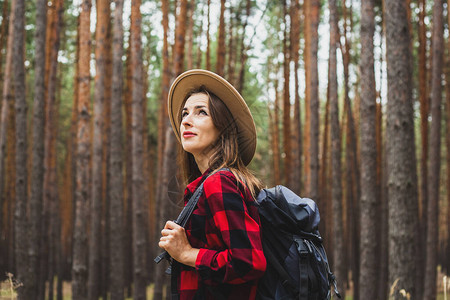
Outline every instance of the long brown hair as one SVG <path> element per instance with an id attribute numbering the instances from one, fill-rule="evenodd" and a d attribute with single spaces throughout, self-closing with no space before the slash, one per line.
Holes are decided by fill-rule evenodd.
<path id="1" fill-rule="evenodd" d="M 209 167 L 212 173 L 222 168 L 227 168 L 232 172 L 239 182 L 246 185 L 254 198 L 262 187 L 261 182 L 254 176 L 243 162 L 240 153 L 238 138 L 238 128 L 235 119 L 227 107 L 221 99 L 214 94 L 210 92 L 203 86 L 191 90 L 184 99 L 184 103 L 192 94 L 202 93 L 208 96 L 209 111 L 214 125 L 220 132 L 218 140 L 212 145 L 213 153 L 209 162 Z M 182 152 L 180 156 L 185 180 L 189 183 L 202 175 L 196 163 L 193 155 L 181 149 Z M 181 124 L 181 115 L 178 119 Z"/>

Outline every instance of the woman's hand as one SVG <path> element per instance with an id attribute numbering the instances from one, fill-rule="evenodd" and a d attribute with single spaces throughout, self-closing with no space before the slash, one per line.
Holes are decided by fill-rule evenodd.
<path id="1" fill-rule="evenodd" d="M 161 232 L 162 236 L 158 245 L 169 253 L 172 258 L 181 263 L 190 266 L 195 267 L 196 258 L 199 252 L 199 249 L 192 248 L 187 238 L 184 228 L 172 221 L 167 221 L 164 228 Z"/>

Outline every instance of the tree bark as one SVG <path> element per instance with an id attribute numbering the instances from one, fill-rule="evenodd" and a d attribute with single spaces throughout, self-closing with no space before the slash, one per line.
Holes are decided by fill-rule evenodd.
<path id="1" fill-rule="evenodd" d="M 428 130 L 429 98 L 428 91 L 427 68 L 427 39 L 426 34 L 427 30 L 425 22 L 426 8 L 426 0 L 419 0 L 419 11 L 418 15 L 419 19 L 418 24 L 418 40 L 419 44 L 418 49 L 418 76 L 420 111 L 420 134 L 421 140 L 420 175 L 420 190 L 419 194 L 420 198 L 419 209 L 419 228 L 422 241 L 419 243 L 418 264 L 417 272 L 418 276 L 418 299 L 422 299 L 423 289 L 423 275 L 425 271 L 426 245 L 427 223 L 427 170 L 428 148 Z"/>
<path id="2" fill-rule="evenodd" d="M 339 258 L 344 257 L 343 218 L 342 198 L 341 163 L 341 133 L 339 121 L 338 93 L 337 72 L 337 61 L 338 31 L 337 6 L 335 0 L 329 0 L 330 20 L 330 26 L 329 75 L 329 93 L 330 105 L 331 149 L 332 189 L 331 198 L 332 196 L 333 219 L 332 225 L 334 229 L 333 236 L 333 256 L 334 268 L 338 282 L 338 289 L 345 300 L 345 289 L 344 285 L 346 276 L 345 271 L 345 261 Z"/>
<path id="3" fill-rule="evenodd" d="M 3 257 L 0 260 L 0 270 L 6 270 L 5 263 L 6 265 L 6 256 L 5 245 L 6 243 L 3 226 L 5 211 L 3 206 L 6 201 L 3 196 L 3 186 L 4 182 L 2 181 L 0 184 L 0 241 L 0 257 Z M 7 38 L 6 34 L 8 26 L 9 13 L 8 8 L 8 1 L 4 1 L 3 7 L 2 22 L 0 32 L 0 49 L 4 49 L 4 44 Z M 0 149 L 0 181 L 4 178 L 3 174 L 4 170 L 4 150 Z M 4 81 L 2 69 L 3 65 L 3 51 L 0 51 L 0 81 L 3 82 Z M 1 110 L 3 102 L 1 97 L 0 102 L 0 122 L 1 122 Z M 0 142 L 0 147 L 4 144 Z M 0 126 L 4 125 L 3 123 L 0 123 Z M 2 96 L 4 92 L 0 92 Z M 2 137 L 0 135 L 0 140 Z"/>
<path id="4" fill-rule="evenodd" d="M 167 106 L 168 96 L 172 74 L 170 66 L 169 45 L 168 39 L 169 27 L 169 0 L 161 0 L 163 34 L 163 62 L 162 85 L 162 90 L 160 102 L 158 125 L 158 158 L 157 169 L 159 174 L 163 174 L 164 152 L 166 141 L 166 131 L 170 125 L 168 119 Z M 164 217 L 164 197 L 162 196 L 163 184 L 162 186 L 163 176 L 157 176 L 156 203 L 157 210 L 155 223 L 157 227 L 164 222 L 163 215 Z M 162 299 L 162 291 L 164 278 L 163 269 L 159 266 L 154 267 L 154 277 L 155 285 L 153 297 L 156 300 Z M 154 239 L 156 245 L 160 237 L 160 231 L 156 229 L 156 235 Z M 160 248 L 156 246 L 158 251 Z"/>
<path id="5" fill-rule="evenodd" d="M 11 0 L 11 11 L 9 17 L 8 33 L 6 50 L 5 67 L 3 74 L 2 101 L 0 120 L 0 197 L 3 197 L 4 193 L 4 187 L 6 175 L 5 163 L 7 151 L 6 151 L 8 128 L 8 119 L 10 112 L 10 105 L 14 100 L 11 87 L 13 56 L 13 48 L 14 24 L 13 26 L 14 18 L 14 11 L 16 0 Z"/>
<path id="6" fill-rule="evenodd" d="M 312 0 L 305 3 L 305 11 L 308 16 L 306 20 L 307 24 L 306 28 L 309 46 L 305 50 L 306 54 L 305 59 L 309 60 L 306 70 L 307 75 L 306 80 L 306 87 L 307 109 L 309 112 L 309 130 L 305 132 L 309 137 L 309 144 L 307 144 L 307 155 L 309 158 L 307 162 L 310 165 L 306 168 L 309 172 L 306 181 L 306 195 L 311 198 L 319 201 L 318 197 L 319 167 L 318 157 L 319 151 L 319 119 L 318 70 L 317 66 L 318 60 L 318 29 L 320 14 L 320 1 L 316 0 Z"/>
<path id="7" fill-rule="evenodd" d="M 207 0 L 207 29 L 206 36 L 207 40 L 206 59 L 206 68 L 207 70 L 211 70 L 211 66 L 210 47 L 210 28 L 211 24 L 210 19 L 210 14 L 211 0 Z"/>
<path id="8" fill-rule="evenodd" d="M 303 145 L 302 140 L 302 127 L 300 103 L 299 79 L 300 57 L 299 53 L 300 49 L 300 32 L 301 28 L 300 21 L 300 4 L 298 0 L 292 1 L 291 18 L 291 59 L 294 63 L 294 110 L 292 132 L 293 136 L 292 153 L 293 165 L 291 185 L 294 192 L 300 194 L 302 190 L 302 157 L 303 153 L 302 149 Z"/>
<path id="9" fill-rule="evenodd" d="M 290 83 L 289 85 L 290 77 L 290 53 L 288 37 L 288 23 L 287 18 L 288 14 L 288 10 L 286 1 L 284 0 L 283 3 L 283 18 L 284 22 L 283 39 L 283 108 L 283 141 L 284 163 L 284 178 L 283 178 L 285 185 L 289 185 L 290 181 L 292 160 L 291 145 L 291 115 L 290 92 Z"/>
<path id="10" fill-rule="evenodd" d="M 435 0 L 433 10 L 433 20 L 432 59 L 430 100 L 431 98 L 431 118 L 429 147 L 428 152 L 429 156 L 428 165 L 428 191 L 427 196 L 428 200 L 427 213 L 427 243 L 424 294 L 424 300 L 431 300 L 436 298 L 437 256 L 438 240 L 439 234 L 438 230 L 439 210 L 440 173 L 441 153 L 441 113 L 442 91 L 441 78 L 442 74 L 443 56 L 444 43 L 443 38 L 443 0 Z"/>
<path id="11" fill-rule="evenodd" d="M 18 289 L 18 299 L 26 299 L 26 290 L 30 281 L 29 275 L 27 270 L 28 262 L 27 256 L 29 239 L 28 238 L 27 201 L 27 135 L 27 112 L 24 59 L 25 59 L 24 47 L 25 35 L 25 0 L 16 0 L 14 11 L 13 60 L 14 88 L 15 96 L 15 111 L 16 117 L 15 121 L 16 127 L 16 167 L 15 188 L 16 198 L 14 219 L 15 225 L 15 243 L 16 265 L 17 279 L 24 284 Z"/>
<path id="12" fill-rule="evenodd" d="M 59 205 L 58 201 L 56 159 L 56 142 L 58 123 L 58 108 L 56 98 L 58 82 L 58 54 L 60 43 L 60 34 L 62 25 L 63 1 L 60 0 L 53 2 L 52 8 L 53 8 L 47 29 L 48 38 L 47 59 L 46 63 L 48 68 L 47 77 L 47 87 L 45 115 L 45 127 L 44 164 L 45 168 L 44 177 L 44 201 L 43 214 L 40 220 L 44 219 L 43 226 L 43 233 L 44 237 L 43 242 L 47 244 L 41 249 L 43 267 L 40 269 L 44 276 L 40 283 L 40 297 L 45 298 L 45 280 L 49 280 L 49 286 L 53 287 L 53 279 L 56 272 L 57 248 L 60 241 L 57 237 L 58 220 L 58 216 L 57 212 Z M 53 299 L 53 289 L 49 287 L 49 297 Z"/>
<path id="13" fill-rule="evenodd" d="M 89 262 L 88 300 L 96 300 L 100 295 L 101 262 L 100 255 L 102 239 L 106 237 L 101 235 L 102 212 L 102 200 L 103 146 L 104 116 L 103 112 L 104 108 L 105 96 L 106 64 L 106 37 L 108 29 L 108 24 L 110 16 L 110 1 L 104 0 L 96 0 L 96 6 L 97 18 L 95 39 L 96 43 L 95 55 L 96 59 L 96 72 L 94 94 L 93 115 L 92 176 L 90 210 Z"/>
<path id="14" fill-rule="evenodd" d="M 142 19 L 140 10 L 141 0 L 132 0 L 131 13 L 131 56 L 132 78 L 132 140 L 131 144 L 132 148 L 132 180 L 133 240 L 133 258 L 134 274 L 133 278 L 134 288 L 134 300 L 146 299 L 146 254 L 146 234 L 145 229 L 147 225 L 146 210 L 147 196 L 144 189 L 144 154 L 142 134 L 143 126 L 143 122 L 142 101 L 144 100 L 143 85 L 141 32 L 141 27 Z"/>
<path id="15" fill-rule="evenodd" d="M 91 117 L 90 108 L 90 74 L 89 70 L 91 49 L 90 30 L 90 22 L 91 0 L 84 0 L 81 5 L 80 20 L 80 28 L 79 57 L 78 66 L 79 70 L 78 81 L 78 103 L 77 112 L 78 116 L 77 123 L 77 142 L 76 175 L 75 210 L 75 223 L 74 228 L 72 278 L 72 296 L 74 300 L 87 299 L 87 270 L 88 268 L 86 243 L 87 243 L 87 214 L 89 200 L 88 196 L 89 180 L 89 169 L 91 140 L 89 126 Z"/>
<path id="16" fill-rule="evenodd" d="M 123 174 L 122 147 L 123 143 L 122 134 L 122 128 L 123 64 L 122 60 L 123 52 L 123 39 L 124 35 L 123 28 L 123 0 L 115 0 L 114 20 L 113 55 L 113 67 L 111 109 L 111 133 L 110 174 L 109 178 L 110 182 L 110 205 L 109 209 L 110 223 L 109 221 L 111 234 L 109 247 L 110 255 L 110 284 L 111 300 L 120 300 L 124 299 L 124 260 L 123 217 L 124 213 L 123 202 L 123 177 L 118 174 Z"/>
<path id="17" fill-rule="evenodd" d="M 416 269 L 416 247 L 412 246 L 417 244 L 418 217 L 417 196 L 417 183 L 414 134 L 412 91 L 412 81 L 411 56 L 409 44 L 410 40 L 406 7 L 406 1 L 385 0 L 384 17 L 386 29 L 386 44 L 388 91 L 386 143 L 388 196 L 389 200 L 389 285 L 393 292 L 393 299 L 404 299 L 398 292 L 402 289 L 411 294 L 411 298 L 415 300 L 416 290 L 414 274 Z"/>
<path id="18" fill-rule="evenodd" d="M 38 284 L 39 272 L 41 231 L 41 213 L 43 205 L 44 153 L 45 99 L 45 71 L 46 57 L 45 53 L 46 47 L 45 43 L 46 39 L 47 7 L 47 1 L 41 0 L 36 2 L 36 20 L 35 43 L 35 75 L 34 90 L 33 115 L 32 157 L 31 185 L 30 204 L 29 202 L 30 211 L 30 227 L 29 231 L 30 235 L 29 244 L 29 267 L 27 272 L 30 274 L 30 285 L 25 298 L 29 299 L 38 294 Z"/>
<path id="19" fill-rule="evenodd" d="M 374 61 L 374 39 L 375 25 L 374 0 L 363 0 L 361 3 L 361 60 L 360 64 L 361 84 L 360 129 L 361 153 L 361 187 L 360 220 L 361 229 L 360 244 L 360 272 L 359 282 L 365 283 L 369 282 L 372 284 L 361 284 L 359 292 L 359 298 L 362 299 L 368 298 L 373 299 L 377 299 L 377 282 L 378 278 L 377 265 L 377 243 L 373 243 L 373 238 L 377 236 L 377 224 L 380 224 L 379 214 L 377 208 L 379 203 L 377 195 L 377 185 L 373 183 L 377 181 L 377 153 L 376 130 L 376 99 L 375 84 Z"/>
<path id="20" fill-rule="evenodd" d="M 220 0 L 221 4 L 219 22 L 218 37 L 217 54 L 216 69 L 216 73 L 221 76 L 224 76 L 225 58 L 225 16 L 224 18 L 225 12 L 225 0 Z"/>

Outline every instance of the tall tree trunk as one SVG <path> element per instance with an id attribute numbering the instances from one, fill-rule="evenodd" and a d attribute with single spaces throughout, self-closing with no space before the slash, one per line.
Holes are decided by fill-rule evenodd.
<path id="1" fill-rule="evenodd" d="M 361 284 L 359 292 L 359 298 L 362 299 L 368 298 L 373 299 L 377 299 L 377 281 L 378 279 L 377 268 L 378 259 L 377 254 L 377 243 L 373 243 L 373 238 L 377 236 L 377 224 L 380 224 L 379 214 L 377 208 L 379 203 L 377 195 L 377 185 L 373 183 L 377 181 L 377 152 L 376 129 L 376 98 L 374 64 L 374 39 L 375 25 L 374 0 L 363 0 L 361 3 L 361 60 L 360 65 L 361 85 L 360 128 L 361 154 L 361 191 L 360 216 L 361 233 L 360 242 L 360 272 L 359 282 L 365 283 L 369 282 L 372 284 Z"/>
<path id="2" fill-rule="evenodd" d="M 89 263 L 88 300 L 94 300 L 99 298 L 100 292 L 101 265 L 100 254 L 103 236 L 101 235 L 102 211 L 103 156 L 104 109 L 105 95 L 106 67 L 106 58 L 107 52 L 106 37 L 107 37 L 110 15 L 110 1 L 106 0 L 97 0 L 96 5 L 97 18 L 95 39 L 96 43 L 95 58 L 96 56 L 96 71 L 94 95 L 93 116 L 93 125 L 92 176 L 90 210 L 89 219 L 90 217 Z"/>
<path id="3" fill-rule="evenodd" d="M 333 237 L 333 256 L 334 268 L 338 282 L 338 287 L 341 294 L 345 300 L 345 289 L 344 285 L 346 276 L 345 273 L 345 261 L 341 259 L 344 255 L 343 221 L 342 194 L 341 167 L 341 132 L 339 122 L 338 92 L 337 73 L 337 61 L 338 31 L 337 6 L 335 0 L 329 0 L 330 20 L 330 25 L 329 80 L 330 118 L 331 134 L 331 148 L 332 190 L 331 196 L 332 200 L 333 222 L 332 227 L 334 228 Z"/>
<path id="4" fill-rule="evenodd" d="M 195 0 L 189 0 L 187 10 L 187 31 L 186 35 L 187 43 L 187 68 L 188 70 L 192 69 L 194 64 L 193 45 L 194 35 L 193 31 L 195 20 L 193 17 L 195 10 Z"/>
<path id="5" fill-rule="evenodd" d="M 133 265 L 134 272 L 133 276 L 134 286 L 134 300 L 146 299 L 146 254 L 146 234 L 145 229 L 147 225 L 146 210 L 146 198 L 144 187 L 144 168 L 143 164 L 144 160 L 142 132 L 143 128 L 143 122 L 142 101 L 144 100 L 143 85 L 141 31 L 141 27 L 142 19 L 140 10 L 141 0 L 132 0 L 131 13 L 131 56 L 132 78 L 132 140 L 131 144 L 132 148 L 132 182 L 133 238 Z"/>
<path id="6" fill-rule="evenodd" d="M 307 44 L 310 46 L 305 49 L 307 53 L 305 59 L 309 60 L 306 70 L 307 75 L 306 80 L 306 87 L 307 109 L 309 112 L 309 127 L 306 133 L 309 137 L 309 144 L 307 144 L 307 156 L 309 157 L 307 163 L 310 165 L 306 168 L 309 172 L 306 181 L 306 195 L 313 199 L 318 200 L 318 185 L 319 179 L 318 175 L 319 167 L 318 157 L 319 151 L 319 135 L 319 116 L 318 73 L 318 29 L 320 14 L 320 1 L 316 0 L 313 0 L 305 2 L 305 11 L 307 16 L 306 21 L 306 28 L 308 40 Z"/>
<path id="7" fill-rule="evenodd" d="M 126 249 L 125 252 L 125 257 L 124 267 L 126 268 L 125 273 L 125 284 L 128 296 L 132 297 L 133 271 L 133 267 L 132 232 L 132 158 L 132 148 L 131 144 L 132 136 L 132 94 L 131 47 L 126 48 L 126 72 L 125 70 L 126 78 L 126 88 L 124 98 L 124 107 L 126 119 L 126 125 L 125 123 L 126 133 L 125 132 L 126 140 L 126 150 L 125 161 L 126 167 L 125 203 L 125 222 L 124 231 L 127 233 L 124 238 L 126 239 L 125 244 Z M 133 35 L 132 31 L 129 35 Z"/>
<path id="8" fill-rule="evenodd" d="M 172 184 L 177 181 L 177 167 L 176 163 L 177 151 L 178 144 L 170 126 L 166 126 L 164 152 L 163 158 L 161 190 L 160 189 L 161 203 L 158 219 L 158 226 L 162 227 L 165 222 L 170 218 L 173 218 L 173 214 L 174 206 L 170 205 L 177 202 L 169 198 L 169 193 L 173 193 L 178 194 L 180 187 Z M 184 38 L 186 30 L 187 0 L 181 0 L 179 13 L 176 19 L 177 22 L 175 36 L 175 40 L 174 67 L 176 76 L 182 73 L 184 69 Z M 162 268 L 156 272 L 157 277 L 154 279 L 160 284 L 155 287 L 154 298 L 156 300 L 162 299 L 163 278 L 164 263 L 156 268 Z"/>
<path id="9" fill-rule="evenodd" d="M 448 55 L 447 58 L 446 86 L 446 137 L 445 141 L 446 145 L 446 165 L 450 167 L 450 60 Z M 446 261 L 444 267 L 448 275 L 450 272 L 450 189 L 447 188 L 447 233 L 448 231 L 446 249 L 445 251 L 446 255 Z M 450 168 L 447 166 L 447 182 L 446 186 L 449 187 L 450 185 Z M 447 44 L 448 51 L 450 51 L 450 40 Z M 448 16 L 450 20 L 450 15 L 448 15 Z M 450 10 L 450 7 L 447 8 Z"/>
<path id="10" fill-rule="evenodd" d="M 279 125 L 279 102 L 278 83 L 278 79 L 274 79 L 275 99 L 273 113 L 273 125 L 271 126 L 272 130 L 272 146 L 273 156 L 272 154 L 273 159 L 274 177 L 274 185 L 281 184 L 280 167 L 281 164 L 280 159 L 280 142 L 279 144 L 280 139 L 279 134 L 280 136 Z M 278 70 L 278 67 L 275 68 Z"/>
<path id="11" fill-rule="evenodd" d="M 450 167 L 450 58 L 448 54 L 447 54 L 446 59 L 447 70 L 446 71 L 446 105 L 446 138 L 445 142 L 447 151 L 446 152 L 446 165 Z M 447 236 L 446 261 L 445 268 L 448 275 L 450 272 L 450 189 L 447 188 L 447 231 L 448 235 Z M 450 168 L 447 166 L 447 182 L 446 186 L 449 187 L 450 185 Z M 447 5 L 448 24 L 450 24 L 450 6 Z M 450 53 L 450 38 L 447 44 L 447 52 Z"/>
<path id="12" fill-rule="evenodd" d="M 101 260 L 100 289 L 100 294 L 103 299 L 107 299 L 109 291 L 109 281 L 110 249 L 110 217 L 109 213 L 110 201 L 110 167 L 111 123 L 111 110 L 113 66 L 112 49 L 113 38 L 112 33 L 111 10 L 109 5 L 106 6 L 108 11 L 107 15 L 108 19 L 106 30 L 105 43 L 105 90 L 105 99 L 103 111 L 104 119 L 103 134 L 102 139 L 104 144 L 102 156 L 102 177 L 103 181 L 102 186 L 102 197 L 103 201 L 102 206 L 102 221 L 101 228 L 103 237 L 100 253 Z"/>
<path id="13" fill-rule="evenodd" d="M 41 217 L 42 222 L 41 226 L 42 238 L 40 253 L 40 276 L 38 286 L 38 294 L 37 298 L 40 300 L 44 300 L 46 291 L 46 283 L 49 278 L 49 266 L 50 242 L 49 238 L 50 208 L 52 186 L 51 179 L 51 142 L 53 130 L 52 129 L 52 111 L 54 98 L 49 96 L 49 94 L 52 96 L 54 91 L 55 86 L 53 80 L 54 76 L 51 76 L 52 64 L 54 60 L 55 54 L 53 46 L 55 40 L 56 16 L 56 2 L 52 2 L 51 4 L 49 3 L 47 20 L 46 35 L 46 54 L 45 77 L 46 92 L 45 97 L 45 114 L 44 153 L 44 158 L 43 207 Z M 51 77 L 51 85 L 49 83 Z"/>
<path id="14" fill-rule="evenodd" d="M 13 26 L 14 18 L 14 11 L 16 0 L 11 0 L 11 12 L 9 16 L 9 20 L 6 51 L 5 66 L 3 74 L 1 107 L 0 124 L 0 197 L 3 197 L 4 193 L 5 177 L 7 179 L 5 167 L 5 158 L 7 153 L 6 148 L 6 143 L 8 131 L 8 121 L 10 104 L 14 101 L 12 93 L 11 82 L 12 78 L 13 48 L 14 24 Z"/>
<path id="15" fill-rule="evenodd" d="M 57 231 L 58 219 L 57 215 L 58 201 L 56 165 L 56 144 L 58 109 L 56 101 L 58 61 L 58 54 L 60 42 L 60 35 L 62 23 L 63 1 L 58 0 L 53 3 L 53 10 L 52 17 L 48 20 L 52 23 L 47 27 L 50 41 L 48 47 L 47 60 L 48 70 L 46 103 L 45 140 L 45 152 L 44 163 L 45 167 L 44 178 L 44 218 L 46 221 L 43 226 L 45 231 L 42 233 L 47 237 L 42 240 L 47 241 L 47 251 L 44 255 L 48 259 L 47 268 L 42 268 L 41 270 L 49 281 L 49 297 L 53 300 L 53 281 L 56 271 L 55 267 L 57 254 L 56 250 L 59 240 L 56 235 Z"/>
<path id="16" fill-rule="evenodd" d="M 162 90 L 160 102 L 158 125 L 158 165 L 157 169 L 159 174 L 163 174 L 164 152 L 166 141 L 166 131 L 170 125 L 169 123 L 167 109 L 167 102 L 172 74 L 170 66 L 169 45 L 168 39 L 169 27 L 169 0 L 161 0 L 163 34 L 163 63 L 162 86 Z M 163 176 L 157 176 L 156 203 L 157 210 L 155 223 L 157 224 L 157 229 L 164 221 L 165 209 L 163 200 L 165 200 L 162 193 L 164 187 L 162 183 L 164 179 Z M 154 279 L 155 283 L 154 288 L 153 299 L 158 300 L 162 299 L 162 293 L 164 278 L 163 270 L 160 265 L 154 268 Z M 156 246 L 160 236 L 159 230 L 156 230 L 156 235 L 154 239 Z"/>
<path id="17" fill-rule="evenodd" d="M 211 70 L 211 66 L 210 47 L 210 25 L 210 14 L 211 0 L 207 0 L 207 29 L 206 36 L 207 40 L 206 59 L 206 68 L 207 70 Z"/>
<path id="18" fill-rule="evenodd" d="M 439 234 L 438 230 L 439 210 L 440 173 L 441 151 L 441 113 L 442 91 L 441 78 L 442 72 L 444 43 L 443 40 L 443 0 L 435 0 L 433 10 L 433 28 L 432 51 L 431 88 L 430 92 L 431 106 L 431 118 L 429 147 L 428 176 L 428 191 L 427 196 L 428 200 L 427 213 L 427 243 L 424 294 L 424 300 L 431 300 L 436 298 L 437 254 L 438 240 Z"/>
<path id="19" fill-rule="evenodd" d="M 6 213 L 3 206 L 4 206 L 5 200 L 3 196 L 3 186 L 4 182 L 2 180 L 0 183 L 0 257 L 2 257 L 0 260 L 0 270 L 6 270 L 6 253 L 5 249 L 6 243 L 3 224 L 5 219 L 4 216 Z M 2 22 L 0 32 L 0 49 L 4 49 L 4 44 L 7 38 L 6 34 L 8 26 L 7 27 L 9 17 L 8 16 L 9 13 L 8 8 L 8 1 L 4 1 L 3 7 Z M 3 63 L 3 51 L 0 51 L 0 82 L 4 81 L 2 69 Z M 0 149 L 0 172 L 3 173 L 4 172 L 3 161 L 4 161 L 3 156 L 4 152 L 3 149 Z M 3 98 L 0 98 L 0 109 L 2 108 Z M 4 178 L 3 174 L 0 174 L 0 181 Z M 3 145 L 0 140 L 0 148 Z M 1 118 L 1 110 L 0 112 L 0 120 Z M 4 125 L 0 122 L 0 126 Z M 3 94 L 1 91 L 0 93 L 2 96 Z"/>
<path id="20" fill-rule="evenodd" d="M 123 174 L 123 163 L 122 146 L 123 142 L 122 135 L 122 127 L 123 65 L 122 61 L 123 51 L 123 40 L 124 36 L 123 27 L 123 0 L 115 0 L 114 20 L 113 57 L 113 67 L 111 109 L 111 137 L 110 170 L 110 205 L 109 210 L 110 222 L 109 222 L 111 235 L 109 247 L 110 255 L 110 284 L 111 300 L 120 300 L 124 299 L 124 241 L 123 237 L 124 233 L 123 220 L 124 211 L 123 206 L 123 177 L 118 174 Z"/>
<path id="21" fill-rule="evenodd" d="M 8 201 L 7 210 L 9 217 L 6 223 L 7 224 L 9 239 L 8 251 L 9 262 L 6 269 L 12 270 L 16 269 L 15 263 L 17 256 L 15 249 L 15 224 L 14 226 L 15 218 L 14 213 L 16 202 L 15 182 L 16 174 L 16 150 L 15 152 L 16 144 L 16 127 L 14 101 L 9 101 L 8 126 L 9 129 L 7 133 L 6 149 L 7 157 L 6 155 L 5 197 Z M 11 96 L 14 100 L 14 94 L 12 91 Z"/>
<path id="22" fill-rule="evenodd" d="M 343 0 L 344 33 L 343 31 L 344 45 L 341 45 L 341 52 L 343 53 L 344 93 L 344 113 L 346 120 L 346 143 L 345 160 L 346 170 L 345 191 L 346 210 L 347 218 L 347 238 L 349 247 L 348 252 L 348 264 L 352 272 L 351 273 L 354 286 L 354 300 L 359 300 L 359 227 L 359 202 L 360 196 L 359 177 L 360 179 L 357 158 L 357 146 L 355 118 L 350 100 L 350 86 L 349 79 L 351 39 L 351 33 L 353 28 L 352 7 L 347 7 L 345 0 Z"/>
<path id="23" fill-rule="evenodd" d="M 286 185 L 289 185 L 290 181 L 292 160 L 291 145 L 291 115 L 290 92 L 290 62 L 288 34 L 288 22 L 287 18 L 288 14 L 288 10 L 286 1 L 284 0 L 283 3 L 283 18 L 285 26 L 283 32 L 283 91 L 283 140 L 284 162 L 284 177 L 283 179 Z"/>
<path id="24" fill-rule="evenodd" d="M 13 52 L 13 67 L 14 81 L 15 103 L 16 125 L 16 172 L 15 189 L 16 197 L 14 221 L 15 223 L 15 243 L 16 265 L 17 277 L 24 285 L 18 289 L 18 299 L 26 299 L 28 286 L 30 281 L 27 268 L 28 264 L 27 254 L 28 250 L 27 200 L 27 171 L 26 167 L 27 155 L 27 113 L 25 75 L 24 56 L 25 26 L 25 0 L 17 0 L 15 7 L 14 19 Z"/>
<path id="25" fill-rule="evenodd" d="M 423 291 L 423 275 L 425 271 L 426 248 L 427 220 L 427 171 L 428 145 L 428 128 L 429 100 L 427 74 L 427 39 L 426 34 L 427 30 L 425 22 L 426 8 L 426 0 L 419 0 L 419 11 L 418 15 L 419 19 L 418 24 L 418 40 L 419 44 L 418 49 L 418 58 L 419 62 L 418 69 L 418 76 L 420 111 L 420 134 L 421 140 L 420 175 L 420 190 L 419 194 L 420 198 L 419 209 L 419 224 L 420 236 L 422 240 L 419 244 L 418 263 L 417 273 L 418 299 L 422 299 Z"/>
<path id="26" fill-rule="evenodd" d="M 245 21 L 243 25 L 243 34 L 241 35 L 240 46 L 239 51 L 240 49 L 240 67 L 237 81 L 237 85 L 236 87 L 239 93 L 242 93 L 244 88 L 245 81 L 246 63 L 248 58 L 248 54 L 247 53 L 248 49 L 251 44 L 252 37 L 249 42 L 249 43 L 246 47 L 245 42 L 245 35 L 246 29 L 248 25 L 248 21 L 250 17 L 251 9 L 251 1 L 247 0 L 246 3 L 245 17 Z"/>
<path id="27" fill-rule="evenodd" d="M 84 0 L 81 5 L 80 20 L 80 28 L 79 57 L 78 66 L 79 70 L 78 81 L 78 103 L 77 112 L 78 116 L 77 125 L 77 146 L 76 169 L 75 216 L 72 276 L 72 294 L 74 300 L 83 299 L 87 299 L 87 251 L 86 247 L 87 239 L 87 221 L 89 177 L 90 147 L 91 140 L 89 127 L 91 116 L 89 105 L 90 105 L 90 74 L 89 70 L 90 60 L 90 48 L 91 44 L 90 35 L 90 22 L 91 0 Z"/>
<path id="28" fill-rule="evenodd" d="M 291 59 L 294 63 L 294 111 L 292 131 L 293 135 L 292 156 L 293 163 L 292 174 L 292 181 L 290 185 L 295 193 L 300 194 L 302 189 L 302 149 L 303 145 L 302 140 L 302 129 L 300 105 L 299 84 L 299 67 L 300 35 L 300 4 L 298 0 L 292 1 L 291 16 Z"/>
<path id="29" fill-rule="evenodd" d="M 161 3 L 162 16 L 163 36 L 163 69 L 161 85 L 161 97 L 159 102 L 160 104 L 158 117 L 158 169 L 160 173 L 162 170 L 163 159 L 162 161 L 165 141 L 165 133 L 166 129 L 169 125 L 167 109 L 167 100 L 170 87 L 170 81 L 172 76 L 170 67 L 169 44 L 168 40 L 169 28 L 169 0 L 162 0 Z M 161 185 L 160 186 L 161 176 L 156 177 L 158 181 L 157 190 L 157 199 L 161 198 L 159 193 Z"/>
<path id="30" fill-rule="evenodd" d="M 216 73 L 221 76 L 224 76 L 225 58 L 225 16 L 224 18 L 225 12 L 225 0 L 220 0 L 221 4 L 219 22 L 218 37 L 217 54 L 216 69 Z"/>
<path id="31" fill-rule="evenodd" d="M 386 46 L 388 90 L 386 152 L 388 169 L 387 174 L 389 205 L 389 285 L 392 289 L 394 299 L 404 299 L 398 292 L 403 289 L 411 294 L 411 298 L 415 300 L 416 290 L 414 275 L 416 267 L 416 247 L 412 246 L 417 244 L 418 214 L 417 197 L 417 184 L 414 133 L 412 90 L 412 74 L 409 43 L 410 39 L 405 1 L 391 0 L 385 0 L 384 17 L 386 29 Z"/>
<path id="32" fill-rule="evenodd" d="M 30 209 L 30 226 L 29 231 L 30 235 L 29 242 L 29 265 L 28 272 L 30 275 L 30 286 L 26 298 L 29 299 L 38 294 L 38 277 L 40 256 L 39 256 L 41 236 L 41 213 L 43 205 L 44 151 L 45 101 L 45 69 L 46 59 L 45 50 L 47 13 L 47 1 L 41 0 L 36 2 L 36 20 L 35 43 L 35 73 L 34 92 L 33 115 L 32 158 L 31 185 L 30 201 L 29 205 Z"/>

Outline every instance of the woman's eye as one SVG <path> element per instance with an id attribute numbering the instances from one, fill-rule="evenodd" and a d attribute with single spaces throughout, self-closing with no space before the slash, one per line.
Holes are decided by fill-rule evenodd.
<path id="1" fill-rule="evenodd" d="M 204 110 L 200 110 L 199 113 L 200 114 L 204 115 L 208 115 L 206 111 Z"/>
<path id="2" fill-rule="evenodd" d="M 189 114 L 185 111 L 183 111 L 181 117 L 183 118 Z"/>

